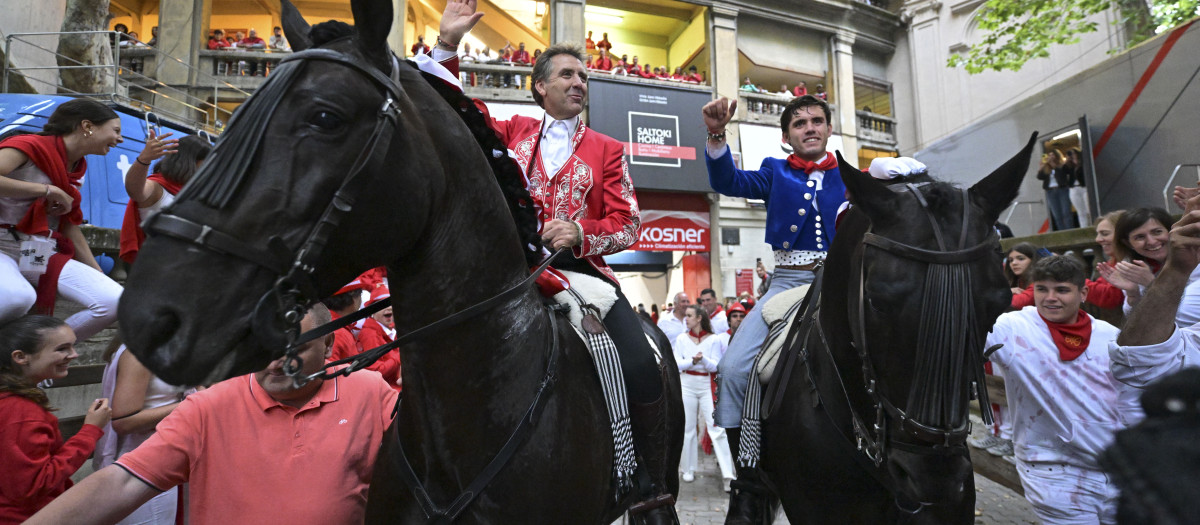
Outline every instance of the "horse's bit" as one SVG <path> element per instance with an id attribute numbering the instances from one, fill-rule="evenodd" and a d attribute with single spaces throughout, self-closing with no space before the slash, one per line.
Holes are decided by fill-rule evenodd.
<path id="1" fill-rule="evenodd" d="M 933 227 L 939 250 L 929 250 L 902 243 L 873 233 L 868 229 L 852 260 L 852 272 L 859 277 L 850 296 L 858 302 L 850 311 L 858 318 L 851 321 L 851 333 L 854 346 L 861 361 L 865 387 L 875 407 L 875 419 L 869 430 L 864 420 L 853 407 L 849 405 L 857 446 L 878 467 L 884 459 L 886 452 L 886 415 L 899 422 L 900 429 L 917 440 L 932 445 L 939 453 L 950 451 L 954 446 L 962 444 L 969 433 L 969 421 L 955 428 L 924 424 L 916 420 L 894 405 L 880 387 L 867 345 L 864 306 L 865 275 L 863 257 L 866 246 L 871 246 L 896 256 L 929 264 L 962 265 L 979 259 L 995 251 L 998 240 L 993 234 L 979 244 L 956 250 L 948 250 L 943 234 L 924 197 L 916 185 L 909 183 L 903 187 L 915 196 Z M 965 246 L 969 223 L 969 190 L 962 189 L 963 202 L 962 225 L 958 246 Z M 971 382 L 976 395 L 981 401 L 981 406 L 987 405 L 986 391 L 979 382 Z M 926 448 L 893 441 L 889 444 L 917 453 L 927 453 Z"/>

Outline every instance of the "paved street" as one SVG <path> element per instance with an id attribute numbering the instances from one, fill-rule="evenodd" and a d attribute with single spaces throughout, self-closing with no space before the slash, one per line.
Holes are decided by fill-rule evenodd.
<path id="1" fill-rule="evenodd" d="M 677 509 L 683 525 L 722 525 L 728 503 L 727 495 L 722 491 L 720 473 L 714 456 L 701 455 L 699 469 L 696 473 L 696 480 L 692 483 L 682 483 Z M 1024 498 L 1008 489 L 976 474 L 975 480 L 977 493 L 976 514 L 976 525 L 1034 525 L 1038 523 Z M 789 521 L 781 514 L 776 521 L 776 525 L 786 525 Z"/>

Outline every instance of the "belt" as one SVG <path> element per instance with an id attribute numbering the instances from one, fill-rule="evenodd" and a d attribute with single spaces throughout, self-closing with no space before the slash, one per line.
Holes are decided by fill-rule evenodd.
<path id="1" fill-rule="evenodd" d="M 815 262 L 803 265 L 776 265 L 776 269 L 796 270 L 803 271 L 814 271 L 822 265 L 824 261 L 815 261 Z"/>
<path id="2" fill-rule="evenodd" d="M 707 372 L 697 372 L 689 370 L 685 370 L 684 373 L 689 375 L 702 376 L 710 376 L 711 374 Z"/>

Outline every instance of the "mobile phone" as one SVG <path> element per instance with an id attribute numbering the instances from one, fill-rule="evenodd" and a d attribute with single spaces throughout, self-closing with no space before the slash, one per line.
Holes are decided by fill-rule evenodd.
<path id="1" fill-rule="evenodd" d="M 1053 255 L 1051 251 L 1044 247 L 1038 249 L 1036 253 L 1041 257 L 1048 257 L 1052 255 Z"/>

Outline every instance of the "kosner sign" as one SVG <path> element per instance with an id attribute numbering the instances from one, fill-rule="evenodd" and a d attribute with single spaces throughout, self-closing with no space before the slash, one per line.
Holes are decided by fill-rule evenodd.
<path id="1" fill-rule="evenodd" d="M 629 249 L 647 251 L 692 251 L 705 252 L 710 251 L 710 226 L 709 213 L 703 212 L 660 210 L 641 210 L 642 226 L 639 241 Z"/>

